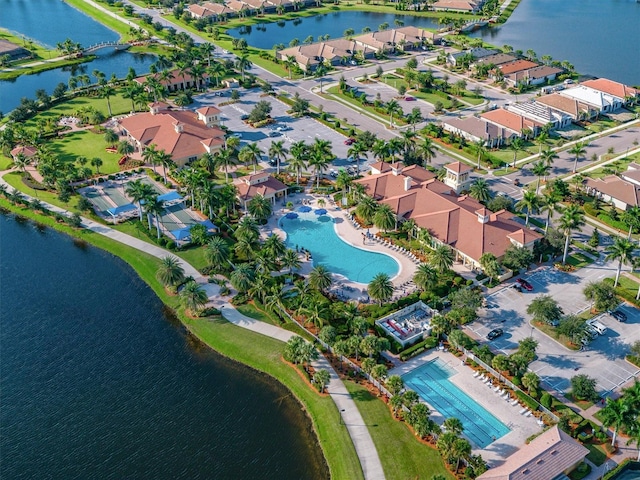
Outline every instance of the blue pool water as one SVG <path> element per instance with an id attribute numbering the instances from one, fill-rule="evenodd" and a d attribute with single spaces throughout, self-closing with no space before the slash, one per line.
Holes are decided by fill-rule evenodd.
<path id="1" fill-rule="evenodd" d="M 416 392 L 425 401 L 446 418 L 455 417 L 462 422 L 464 429 L 463 434 L 479 448 L 484 448 L 511 430 L 469 396 L 448 380 L 453 373 L 442 360 L 437 359 L 418 368 L 403 376 L 405 385 Z"/>
<path id="2" fill-rule="evenodd" d="M 361 283 L 368 283 L 379 273 L 385 273 L 392 277 L 398 273 L 399 265 L 391 256 L 363 250 L 354 247 L 340 239 L 334 229 L 334 221 L 332 217 L 325 215 L 318 216 L 311 212 L 309 213 L 299 213 L 299 217 L 294 219 L 282 218 L 279 224 L 287 234 L 286 244 L 290 248 L 303 247 L 311 252 L 314 265 L 322 264 L 331 272 L 342 275 L 353 281 Z"/>

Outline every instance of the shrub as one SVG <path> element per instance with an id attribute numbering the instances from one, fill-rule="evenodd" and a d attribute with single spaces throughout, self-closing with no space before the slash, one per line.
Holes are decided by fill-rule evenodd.
<path id="1" fill-rule="evenodd" d="M 517 397 L 529 408 L 534 411 L 538 409 L 539 405 L 539 403 L 528 395 L 521 391 L 517 390 L 515 392 Z"/>
<path id="2" fill-rule="evenodd" d="M 400 352 L 399 356 L 402 361 L 406 361 L 406 360 L 415 356 L 427 350 L 435 347 L 437 343 L 437 339 L 434 337 L 428 337 L 427 339 L 414 345 L 414 346 L 408 348 L 401 352 Z"/>
<path id="3" fill-rule="evenodd" d="M 166 248 L 170 250 L 175 250 L 176 248 L 176 243 L 172 240 L 168 240 L 166 243 Z"/>
<path id="4" fill-rule="evenodd" d="M 541 396 L 540 402 L 545 408 L 550 409 L 552 405 L 552 398 L 550 394 L 546 392 Z"/>

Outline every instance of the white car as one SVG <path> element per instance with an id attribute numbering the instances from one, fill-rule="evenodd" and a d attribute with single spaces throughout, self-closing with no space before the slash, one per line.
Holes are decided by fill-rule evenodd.
<path id="1" fill-rule="evenodd" d="M 236 133 L 233 133 L 229 136 L 235 138 L 239 138 L 239 139 L 243 138 L 243 137 L 242 133 L 238 132 L 234 132 Z"/>

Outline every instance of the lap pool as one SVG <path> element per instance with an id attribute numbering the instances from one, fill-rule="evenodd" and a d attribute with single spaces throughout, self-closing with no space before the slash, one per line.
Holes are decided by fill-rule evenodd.
<path id="1" fill-rule="evenodd" d="M 304 248 L 311 252 L 314 266 L 321 264 L 333 273 L 339 274 L 355 282 L 368 283 L 379 273 L 387 273 L 391 278 L 399 272 L 399 263 L 388 255 L 362 250 L 347 243 L 338 236 L 334 228 L 334 219 L 327 215 L 316 216 L 312 211 L 308 213 L 299 213 L 298 218 L 289 218 L 283 217 L 280 221 L 280 226 L 287 233 L 286 243 L 289 248 Z"/>
<path id="2" fill-rule="evenodd" d="M 479 448 L 484 448 L 511 430 L 459 388 L 447 379 L 456 372 L 452 368 L 447 366 L 445 362 L 440 359 L 435 359 L 403 376 L 405 385 L 416 392 L 425 401 L 446 418 L 455 417 L 462 422 L 464 429 L 463 434 Z"/>

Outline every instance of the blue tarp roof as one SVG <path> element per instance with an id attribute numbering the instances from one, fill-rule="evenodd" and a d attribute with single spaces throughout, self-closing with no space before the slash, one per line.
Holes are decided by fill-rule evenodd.
<path id="1" fill-rule="evenodd" d="M 108 209 L 107 211 L 110 215 L 115 216 L 119 214 L 137 209 L 137 207 L 130 203 L 124 205 Z"/>
<path id="2" fill-rule="evenodd" d="M 208 219 L 199 223 L 207 228 L 207 230 L 218 230 L 218 227 L 214 224 L 211 222 L 212 221 Z"/>
<path id="3" fill-rule="evenodd" d="M 178 240 L 182 240 L 186 239 L 190 236 L 190 232 L 191 226 L 171 231 L 171 234 Z"/>
<path id="4" fill-rule="evenodd" d="M 182 200 L 184 198 L 180 195 L 179 195 L 177 191 L 171 191 L 164 194 L 158 196 L 157 198 L 159 201 L 166 202 L 178 200 Z"/>

